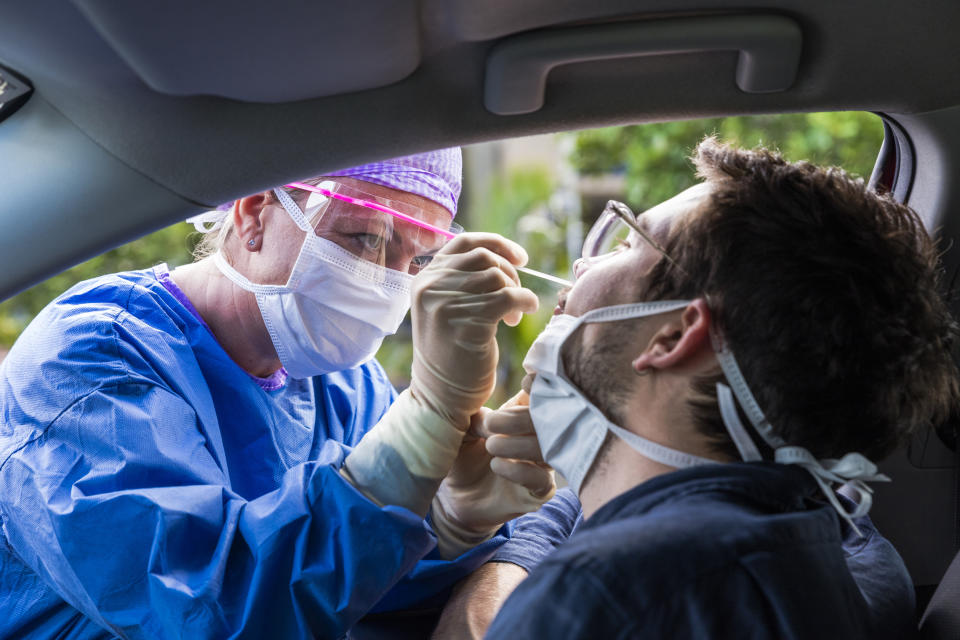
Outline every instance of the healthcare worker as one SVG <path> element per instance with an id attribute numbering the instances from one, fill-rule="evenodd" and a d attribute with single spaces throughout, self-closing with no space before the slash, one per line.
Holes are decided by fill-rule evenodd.
<path id="1" fill-rule="evenodd" d="M 209 256 L 171 272 L 166 266 L 106 276 L 76 285 L 42 311 L 15 344 L 0 371 L 0 637 L 73 638 L 336 637 L 371 609 L 405 608 L 436 594 L 487 559 L 505 536 L 494 533 L 509 517 L 534 509 L 552 494 L 552 476 L 519 452 L 493 461 L 471 433 L 484 431 L 481 406 L 492 390 L 497 353 L 494 337 L 500 319 L 514 322 L 538 304 L 532 292 L 519 287 L 514 267 L 527 259 L 521 247 L 493 234 L 462 234 L 448 242 L 460 186 L 460 149 L 449 149 L 360 167 L 239 199 L 226 211 L 207 218 Z M 411 387 L 398 396 L 373 356 L 383 337 L 396 331 L 413 299 L 414 356 Z"/>

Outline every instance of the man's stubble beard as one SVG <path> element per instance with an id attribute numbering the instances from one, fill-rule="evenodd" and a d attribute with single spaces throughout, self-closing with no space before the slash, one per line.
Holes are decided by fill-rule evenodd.
<path id="1" fill-rule="evenodd" d="M 616 322 L 603 327 L 603 338 L 586 347 L 583 343 L 583 325 L 567 340 L 562 349 L 561 356 L 565 372 L 572 383 L 580 390 L 584 397 L 600 410 L 608 420 L 620 426 L 625 423 L 623 409 L 629 396 L 633 374 L 628 361 L 624 362 L 626 327 L 618 327 Z M 622 323 L 630 326 L 634 323 Z"/>
<path id="2" fill-rule="evenodd" d="M 565 344 L 561 352 L 564 369 L 569 379 L 581 392 L 585 398 L 600 410 L 607 419 L 619 426 L 624 426 L 624 408 L 630 392 L 630 384 L 633 374 L 628 362 L 624 367 L 620 363 L 625 353 L 624 328 L 606 325 L 601 342 L 587 346 L 583 346 L 583 327 L 574 333 Z M 614 438 L 608 433 L 582 483 L 581 490 L 593 480 L 604 477 L 609 471 L 609 455 Z"/>

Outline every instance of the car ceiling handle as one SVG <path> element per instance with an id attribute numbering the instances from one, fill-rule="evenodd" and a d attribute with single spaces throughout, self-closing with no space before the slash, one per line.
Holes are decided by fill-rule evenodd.
<path id="1" fill-rule="evenodd" d="M 661 19 L 641 22 L 631 22 L 550 29 L 510 36 L 494 45 L 487 59 L 484 94 L 485 106 L 490 112 L 500 115 L 513 115 L 535 112 L 543 106 L 547 75 L 554 67 L 575 63 L 622 58 L 716 51 L 739 51 L 735 83 L 745 93 L 763 93 L 784 91 L 794 83 L 799 63 L 802 39 L 801 29 L 793 19 L 779 15 L 736 15 Z"/>

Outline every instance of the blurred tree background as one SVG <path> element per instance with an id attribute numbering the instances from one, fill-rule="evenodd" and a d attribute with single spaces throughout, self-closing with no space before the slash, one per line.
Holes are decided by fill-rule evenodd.
<path id="1" fill-rule="evenodd" d="M 883 137 L 881 121 L 875 115 L 859 112 L 838 112 L 707 119 L 599 129 L 555 135 L 555 162 L 545 165 L 515 166 L 506 171 L 469 172 L 471 160 L 478 155 L 471 147 L 465 152 L 466 189 L 483 195 L 463 198 L 458 220 L 466 229 L 498 232 L 523 244 L 530 256 L 530 267 L 570 278 L 570 267 L 579 252 L 580 241 L 608 198 L 621 199 L 640 212 L 695 183 L 688 157 L 699 140 L 708 134 L 745 147 L 761 145 L 780 150 L 789 160 L 808 160 L 817 164 L 836 165 L 866 179 L 870 175 Z M 115 271 L 145 268 L 164 261 L 172 268 L 190 261 L 197 235 L 190 224 L 177 224 L 149 235 L 76 266 L 0 304 L 0 356 L 41 308 L 76 282 Z M 536 292 L 542 301 L 539 312 L 526 316 L 517 327 L 501 327 L 498 336 L 501 354 L 498 387 L 489 404 L 495 407 L 517 390 L 523 374 L 520 365 L 528 347 L 550 317 L 556 300 L 557 286 L 521 274 L 522 283 Z M 408 322 L 386 342 L 377 356 L 400 388 L 407 384 L 412 351 Z M 523 139 L 489 144 L 524 145 Z"/>
<path id="2" fill-rule="evenodd" d="M 63 272 L 5 301 L 0 304 L 0 349 L 9 347 L 30 321 L 46 304 L 78 282 L 101 275 L 122 271 L 147 268 L 165 261 L 171 268 L 190 262 L 192 258 L 192 250 L 199 236 L 192 225 L 179 223 L 160 230 L 104 253 Z"/>
<path id="3" fill-rule="evenodd" d="M 872 114 L 861 112 L 823 113 L 751 116 L 684 121 L 644 126 L 616 127 L 585 131 L 577 134 L 572 163 L 582 174 L 623 173 L 626 185 L 623 197 L 628 204 L 642 210 L 672 196 L 695 183 L 688 158 L 696 144 L 706 135 L 716 135 L 722 140 L 746 147 L 763 146 L 778 150 L 792 161 L 807 160 L 816 164 L 839 166 L 866 179 L 872 171 L 883 137 L 881 120 Z"/>

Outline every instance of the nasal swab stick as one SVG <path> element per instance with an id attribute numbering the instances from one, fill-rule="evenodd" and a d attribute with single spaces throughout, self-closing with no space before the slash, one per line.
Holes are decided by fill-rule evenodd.
<path id="1" fill-rule="evenodd" d="M 524 267 L 515 267 L 517 271 L 525 274 L 543 279 L 560 286 L 565 287 L 572 286 L 572 283 L 559 277 Z"/>

